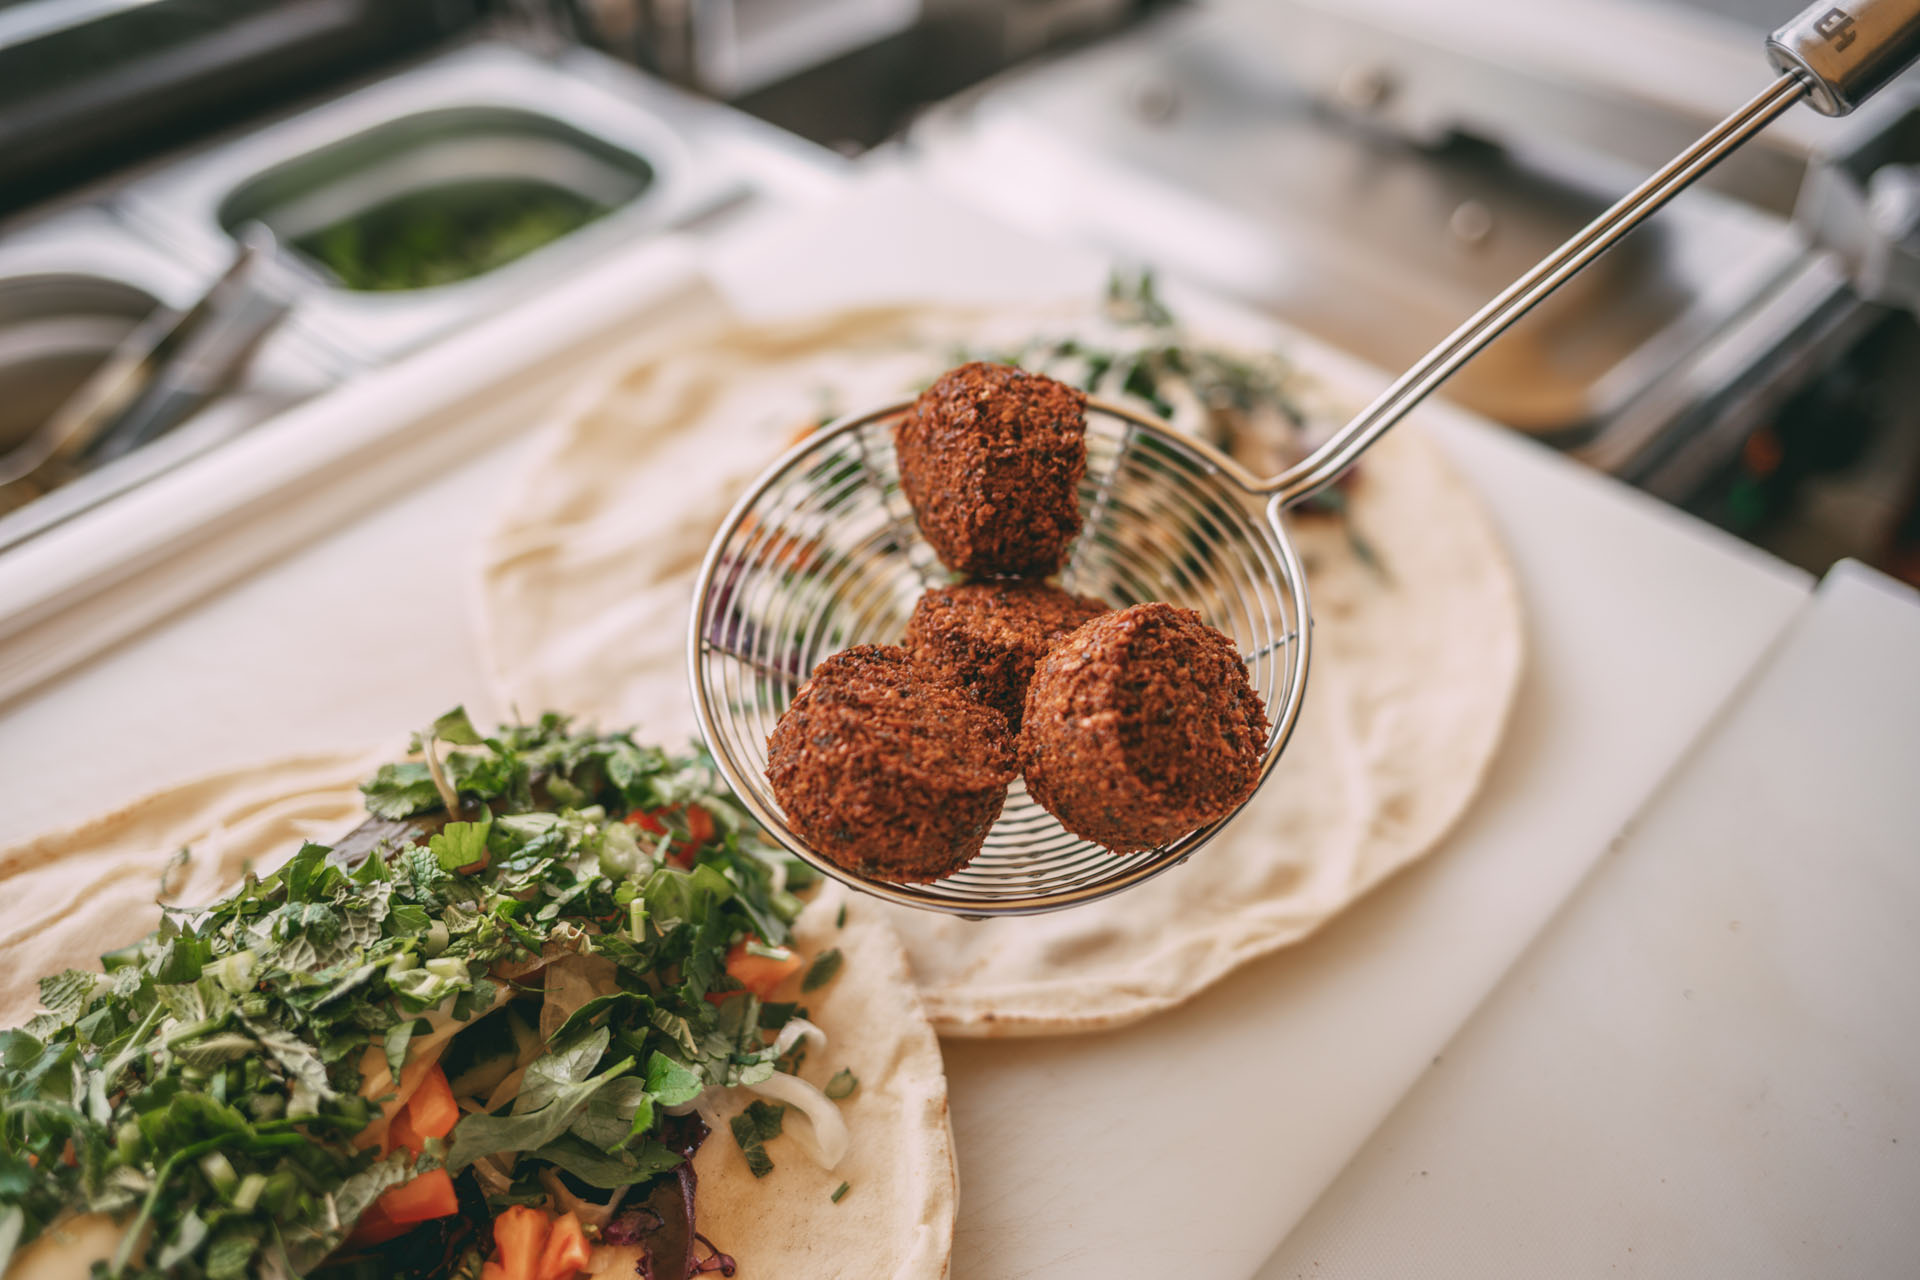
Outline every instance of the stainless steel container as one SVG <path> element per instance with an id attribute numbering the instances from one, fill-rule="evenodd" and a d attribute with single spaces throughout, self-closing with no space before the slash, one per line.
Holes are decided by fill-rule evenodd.
<path id="1" fill-rule="evenodd" d="M 129 185 L 118 201 L 129 222 L 206 270 L 226 261 L 233 251 L 233 233 L 248 220 L 260 219 L 290 245 L 345 220 L 409 200 L 450 205 L 473 197 L 535 191 L 562 195 L 606 212 L 565 235 L 472 278 L 393 291 L 352 290 L 315 265 L 313 294 L 295 310 L 298 318 L 327 340 L 363 359 L 378 362 L 411 350 L 548 283 L 559 273 L 583 269 L 599 250 L 681 225 L 747 193 L 747 176 L 726 164 L 694 159 L 685 119 L 673 119 L 670 97 L 645 107 L 512 45 L 489 43 L 468 47 L 213 149 Z"/>
<path id="2" fill-rule="evenodd" d="M 208 275 L 134 237 L 99 208 L 81 208 L 0 241 L 0 449 L 11 448 L 41 424 L 153 308 L 188 304 L 205 286 Z M 237 390 L 159 440 L 14 509 L 0 511 L 1 551 L 198 454 L 284 408 L 338 383 L 352 365 L 341 353 L 292 328 L 274 335 L 256 356 Z"/>

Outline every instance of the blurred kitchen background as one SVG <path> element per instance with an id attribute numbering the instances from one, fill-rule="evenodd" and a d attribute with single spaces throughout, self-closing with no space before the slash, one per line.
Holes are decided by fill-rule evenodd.
<path id="1" fill-rule="evenodd" d="M 1387 369 L 1398 369 L 1769 78 L 1760 43 L 1797 0 L 212 0 L 0 0 L 0 558 L 284 411 L 528 298 L 637 237 L 711 234 L 742 217 L 767 217 L 876 165 L 908 166 L 957 202 L 1235 297 Z M 1844 121 L 1795 112 L 1560 293 L 1452 382 L 1453 399 L 1814 571 L 1852 555 L 1920 583 L 1920 86 L 1907 82 Z"/>

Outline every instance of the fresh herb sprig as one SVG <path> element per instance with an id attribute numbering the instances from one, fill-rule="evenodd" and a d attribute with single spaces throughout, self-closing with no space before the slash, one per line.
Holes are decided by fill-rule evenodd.
<path id="1" fill-rule="evenodd" d="M 776 1070 L 772 1037 L 793 1009 L 762 1005 L 723 972 L 726 949 L 745 936 L 781 945 L 799 908 L 785 856 L 762 838 L 702 753 L 676 757 L 620 734 L 583 733 L 553 714 L 485 737 L 457 710 L 420 736 L 415 749 L 448 755 L 385 765 L 363 788 L 371 814 L 396 825 L 363 854 L 312 844 L 204 910 L 167 909 L 155 935 L 104 958 L 103 972 L 69 971 L 41 983 L 45 1013 L 0 1037 L 0 1268 L 58 1218 L 98 1212 L 132 1224 L 108 1275 L 219 1280 L 304 1273 L 332 1253 L 380 1193 L 438 1164 L 457 1174 L 507 1152 L 513 1161 L 486 1189 L 496 1205 L 539 1195 L 544 1170 L 605 1191 L 653 1179 L 682 1163 L 686 1142 L 662 1140 L 661 1119 L 709 1087 L 756 1083 Z M 458 1035 L 509 1003 L 548 1000 L 526 975 L 568 964 L 597 976 L 592 995 L 566 1010 L 510 1102 L 467 1118 L 417 1161 L 356 1144 L 415 1037 Z M 688 805 L 707 810 L 715 835 L 689 857 L 675 857 Z M 669 831 L 659 840 L 621 819 L 637 811 Z M 433 774 L 437 764 L 459 812 L 451 813 Z"/>

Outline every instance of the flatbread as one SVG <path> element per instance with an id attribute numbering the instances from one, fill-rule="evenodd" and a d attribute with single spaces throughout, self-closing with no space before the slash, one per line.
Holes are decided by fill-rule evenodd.
<path id="1" fill-rule="evenodd" d="M 1522 669 L 1524 625 L 1516 580 L 1487 513 L 1420 428 L 1416 415 L 1368 454 L 1350 497 L 1352 526 L 1373 556 L 1363 555 L 1337 521 L 1301 516 L 1292 525 L 1307 568 L 1314 613 L 1314 655 L 1303 715 L 1272 780 L 1225 833 L 1185 865 L 1116 899 L 1048 916 L 976 923 L 894 908 L 929 1015 L 943 1035 L 1042 1034 L 1117 1026 L 1185 1000 L 1242 963 L 1305 937 L 1397 869 L 1433 849 L 1469 804 L 1498 745 Z M 481 581 L 483 647 L 508 698 L 523 708 L 556 706 L 613 722 L 638 722 L 662 739 L 694 731 L 683 656 L 693 577 L 710 538 L 733 501 L 797 431 L 824 416 L 897 400 L 951 362 L 954 350 L 1061 332 L 1061 315 L 993 316 L 927 308 L 847 312 L 779 326 L 739 326 L 634 365 L 559 423 L 488 548 Z"/>
<path id="2" fill-rule="evenodd" d="M 958 1189 L 945 1081 L 937 1038 L 921 1008 L 904 953 L 882 905 L 831 884 L 803 913 L 794 930 L 798 946 L 807 955 L 837 946 L 847 960 L 831 984 L 801 997 L 812 1018 L 830 1036 L 826 1049 L 811 1052 L 799 1075 L 820 1088 L 842 1067 L 851 1070 L 860 1084 L 840 1108 L 855 1138 L 847 1156 L 831 1172 L 808 1160 L 788 1137 L 768 1145 L 775 1170 L 756 1181 L 728 1131 L 720 1128 L 697 1152 L 699 1230 L 741 1262 L 740 1280 L 911 1279 L 946 1276 Z M 754 1098 L 747 1090 L 732 1090 L 709 1099 L 719 1117 L 730 1117 Z M 830 1198 L 843 1181 L 850 1188 L 837 1204 Z M 835 926 L 841 904 L 847 906 L 845 928 Z M 808 1123 L 790 1108 L 788 1125 Z"/>
<path id="3" fill-rule="evenodd" d="M 161 922 L 160 902 L 195 903 L 212 900 L 263 857 L 279 862 L 306 840 L 336 838 L 365 818 L 363 802 L 353 783 L 405 752 L 401 741 L 392 753 L 315 755 L 233 770 L 177 786 L 70 829 L 53 832 L 0 851 L 0 901 L 32 904 L 32 909 L 6 913 L 0 929 L 0 1028 L 20 1025 L 38 1009 L 37 978 L 70 969 L 96 967 L 102 953 L 151 933 Z"/>
<path id="4" fill-rule="evenodd" d="M 812 1019 L 829 1036 L 826 1049 L 810 1053 L 800 1075 L 820 1087 L 843 1066 L 858 1077 L 858 1090 L 839 1106 L 853 1138 L 848 1154 L 832 1172 L 813 1164 L 790 1138 L 768 1145 L 776 1169 L 757 1181 L 724 1127 L 712 1134 L 696 1155 L 698 1230 L 740 1263 L 739 1280 L 938 1280 L 946 1275 L 957 1199 L 957 1179 L 940 1048 L 908 975 L 907 959 L 881 908 L 829 883 L 802 914 L 795 935 L 805 953 L 838 947 L 846 959 L 832 983 L 804 997 Z M 318 756 L 234 770 L 157 794 L 92 822 L 0 852 L 0 896 L 48 905 L 0 936 L 0 1026 L 15 1026 L 35 1012 L 38 975 L 97 964 L 99 953 L 133 940 L 158 925 L 156 892 L 167 875 L 170 902 L 210 900 L 250 867 L 270 869 L 307 839 L 335 840 L 366 816 L 356 784 L 398 751 Z M 709 1095 L 723 1120 L 750 1098 Z M 830 1196 L 843 1180 L 850 1189 L 838 1204 Z M 835 925 L 842 905 L 847 906 L 844 929 Z"/>

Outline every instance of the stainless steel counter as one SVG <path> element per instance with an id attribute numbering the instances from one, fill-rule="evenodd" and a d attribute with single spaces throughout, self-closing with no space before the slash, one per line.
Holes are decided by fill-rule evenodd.
<path id="1" fill-rule="evenodd" d="M 280 267 L 297 279 L 293 311 L 231 389 L 168 434 L 38 497 L 18 492 L 0 516 L 0 554 L 230 440 L 290 406 L 545 293 L 634 244 L 713 224 L 736 212 L 804 199 L 837 181 L 840 159 L 722 106 L 692 97 L 588 50 L 573 47 L 550 55 L 502 41 L 481 41 L 97 189 L 66 209 L 0 232 L 0 448 L 8 447 L 47 418 L 149 311 L 188 306 L 234 260 L 243 228 L 257 221 L 278 235 Z M 514 245 L 464 278 L 400 288 L 357 288 L 330 272 L 312 246 L 329 231 L 410 201 L 431 214 L 518 192 L 556 195 L 592 212 L 583 224 L 542 244 Z"/>

